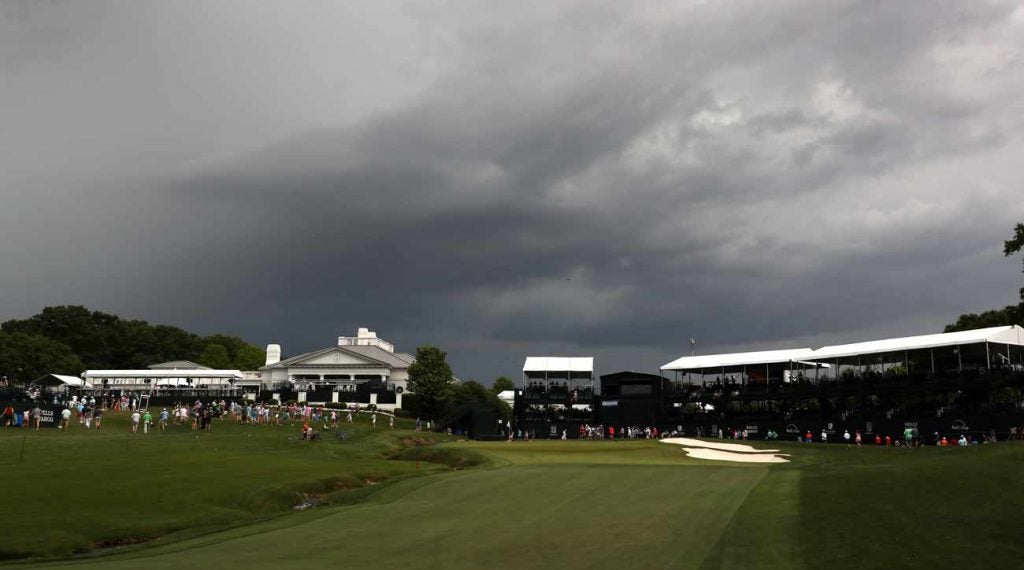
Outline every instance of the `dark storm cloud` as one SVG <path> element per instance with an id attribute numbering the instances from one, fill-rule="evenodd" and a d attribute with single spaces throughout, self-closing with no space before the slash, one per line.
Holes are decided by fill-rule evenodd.
<path id="1" fill-rule="evenodd" d="M 20 236 L 3 251 L 17 269 L 4 275 L 5 290 L 18 291 L 0 307 L 13 317 L 52 302 L 81 302 L 199 328 L 240 333 L 257 342 L 281 342 L 290 355 L 368 325 L 407 350 L 428 342 L 448 348 L 460 377 L 514 374 L 525 353 L 597 354 L 600 369 L 652 369 L 678 355 L 692 335 L 704 350 L 857 340 L 860 335 L 929 333 L 961 312 L 997 306 L 1012 300 L 1016 266 L 999 258 L 998 244 L 1024 211 L 1018 192 L 1024 12 L 1007 3 L 923 7 L 904 3 L 766 3 L 697 5 L 539 4 L 473 10 L 383 4 L 383 13 L 346 13 L 337 6 L 312 4 L 309 13 L 219 11 L 200 23 L 162 6 L 162 27 L 189 26 L 196 56 L 181 55 L 174 72 L 133 66 L 128 77 L 158 77 L 170 92 L 158 99 L 184 103 L 153 109 L 153 90 L 132 81 L 138 106 L 77 118 L 70 133 L 104 133 L 93 146 L 32 139 L 17 148 L 3 188 L 17 199 L 1 221 Z M 146 43 L 146 4 L 136 4 L 128 22 L 140 28 L 123 39 L 167 63 L 175 58 Z M 287 18 L 304 35 L 267 41 L 250 32 L 274 18 Z M 28 76 L 38 63 L 14 52 L 7 68 Z M 29 229 L 47 221 L 63 229 L 40 237 Z M 118 44 L 89 61 L 121 57 Z M 248 48 L 251 68 L 230 64 Z M 388 32 L 388 52 L 368 29 Z M 46 113 L 26 100 L 20 103 L 41 121 Z M 131 116 L 155 124 L 153 129 L 132 126 Z M 41 71 L 37 86 L 60 84 Z M 351 27 L 343 43 L 333 25 Z M 99 79 L 100 93 L 121 84 Z M 224 48 L 228 29 L 239 36 Z"/>

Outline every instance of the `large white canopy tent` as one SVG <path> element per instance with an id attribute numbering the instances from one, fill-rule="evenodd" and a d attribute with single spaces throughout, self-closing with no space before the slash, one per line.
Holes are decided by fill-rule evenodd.
<path id="1" fill-rule="evenodd" d="M 877 340 L 850 344 L 827 346 L 817 349 L 806 348 L 682 357 L 663 366 L 662 370 L 690 374 L 709 374 L 723 375 L 741 373 L 745 376 L 763 372 L 769 378 L 776 369 L 815 368 L 815 378 L 825 369 L 831 369 L 829 376 L 838 377 L 844 365 L 861 371 L 878 366 L 881 370 L 903 365 L 904 371 L 923 370 L 931 371 L 972 368 L 991 368 L 997 364 L 1024 368 L 1024 328 L 1014 325 L 964 331 Z"/>
<path id="2" fill-rule="evenodd" d="M 232 386 L 244 378 L 240 370 L 218 370 L 217 369 L 157 369 L 123 370 L 89 370 L 84 373 L 85 388 L 94 390 L 109 389 L 146 390 L 159 387 L 217 387 Z"/>
<path id="3" fill-rule="evenodd" d="M 754 378 L 770 382 L 774 373 L 776 379 L 787 379 L 793 371 L 826 366 L 812 361 L 808 358 L 815 352 L 809 347 L 792 349 L 706 355 L 681 357 L 661 367 L 662 371 L 676 372 L 677 376 L 684 373 L 689 380 L 690 375 L 699 375 L 703 378 L 707 373 L 722 377 L 739 374 L 741 379 Z"/>
<path id="4" fill-rule="evenodd" d="M 955 368 L 962 371 L 965 367 L 991 368 L 995 365 L 1021 365 L 1024 357 L 1024 329 L 1015 325 L 963 331 L 887 339 L 840 345 L 826 346 L 815 350 L 809 361 L 834 363 L 836 376 L 842 366 L 854 366 L 861 370 L 867 367 L 885 368 L 902 365 L 908 373 L 914 366 L 935 372 L 939 370 Z"/>
<path id="5" fill-rule="evenodd" d="M 524 382 L 531 380 L 541 381 L 556 380 L 567 381 L 571 379 L 580 381 L 591 382 L 593 378 L 593 357 L 527 357 L 523 366 Z"/>
<path id="6" fill-rule="evenodd" d="M 593 393 L 594 386 L 593 373 L 594 357 L 560 357 L 552 356 L 540 357 L 532 356 L 526 358 L 523 368 L 523 387 L 524 393 L 545 394 L 556 399 L 567 397 L 570 392 L 575 394 L 577 389 L 584 398 Z M 587 407 L 581 404 L 573 407 Z"/>
<path id="7" fill-rule="evenodd" d="M 36 379 L 31 383 L 34 385 L 55 389 L 80 388 L 85 384 L 82 379 L 72 376 L 56 374 L 51 373 Z"/>
<path id="8" fill-rule="evenodd" d="M 556 372 L 560 371 L 593 372 L 593 357 L 527 357 L 524 364 L 523 372 Z"/>

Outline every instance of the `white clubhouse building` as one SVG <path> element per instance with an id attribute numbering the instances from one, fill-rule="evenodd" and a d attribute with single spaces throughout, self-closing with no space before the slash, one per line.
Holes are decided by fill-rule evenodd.
<path id="1" fill-rule="evenodd" d="M 382 386 L 386 391 L 395 393 L 396 401 L 394 407 L 401 408 L 401 394 L 407 390 L 408 368 L 415 361 L 412 355 L 396 351 L 393 344 L 377 337 L 376 333 L 365 328 L 359 328 L 355 337 L 339 337 L 336 345 L 280 360 L 280 345 L 268 345 L 266 365 L 260 369 L 263 389 L 287 388 L 305 394 L 328 391 L 337 393 L 354 392 L 362 385 L 370 383 Z"/>

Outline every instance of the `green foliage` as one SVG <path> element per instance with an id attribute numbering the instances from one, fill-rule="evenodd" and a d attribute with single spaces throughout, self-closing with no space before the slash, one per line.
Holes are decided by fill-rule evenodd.
<path id="1" fill-rule="evenodd" d="M 1019 305 L 1013 305 L 1007 306 L 1002 309 L 985 311 L 979 314 L 970 313 L 960 315 L 955 323 L 945 326 L 944 332 L 952 332 L 999 326 L 1011 325 L 1015 324 L 1024 326 L 1024 302 Z"/>
<path id="2" fill-rule="evenodd" d="M 247 343 L 238 349 L 233 358 L 234 368 L 241 370 L 257 370 L 265 364 L 266 360 L 266 351 L 253 345 Z"/>
<path id="3" fill-rule="evenodd" d="M 1023 250 L 1024 250 L 1024 223 L 1019 223 L 1015 226 L 1013 238 L 1004 242 L 1004 255 L 1008 257 Z M 1024 306 L 1024 288 L 1020 288 L 1019 293 L 1022 302 L 1022 306 Z"/>
<path id="4" fill-rule="evenodd" d="M 220 345 L 226 349 L 228 364 L 222 368 L 236 368 L 240 370 L 255 370 L 264 365 L 265 361 L 265 351 L 244 341 L 241 337 L 219 334 L 213 334 L 202 339 L 208 346 L 212 344 Z M 210 364 L 202 363 L 208 366 Z"/>
<path id="5" fill-rule="evenodd" d="M 39 335 L 35 335 L 18 332 L 12 333 L 0 332 L 0 375 L 5 376 L 13 383 L 26 384 L 48 373 L 66 374 L 76 376 L 83 371 L 83 364 L 68 346 Z"/>
<path id="6" fill-rule="evenodd" d="M 114 369 L 119 368 L 142 368 L 153 363 L 179 359 L 194 360 L 201 351 L 203 344 L 198 336 L 175 327 L 159 325 L 155 326 L 139 320 L 124 320 L 117 316 L 97 311 L 91 311 L 81 306 L 45 307 L 39 314 L 27 319 L 6 321 L 2 326 L 3 332 L 21 332 L 43 336 L 66 345 L 79 357 L 86 368 Z"/>
<path id="7" fill-rule="evenodd" d="M 515 384 L 513 380 L 505 376 L 499 376 L 494 382 L 491 388 L 491 392 L 496 395 L 503 391 L 515 389 Z"/>
<path id="8" fill-rule="evenodd" d="M 65 345 L 81 360 L 81 367 L 88 369 L 140 369 L 152 364 L 174 360 L 202 361 L 209 345 L 217 344 L 227 351 L 227 361 L 221 360 L 219 349 L 215 349 L 218 368 L 253 370 L 263 365 L 265 358 L 263 351 L 236 336 L 216 334 L 204 338 L 179 328 L 165 325 L 152 325 L 142 320 L 127 320 L 111 314 L 90 310 L 81 306 L 57 306 L 44 308 L 40 313 L 29 318 L 4 322 L 0 328 L 3 332 L 37 335 Z"/>
<path id="9" fill-rule="evenodd" d="M 451 369 L 446 360 L 446 353 L 438 348 L 430 345 L 426 345 L 417 348 L 415 361 L 408 369 L 408 385 L 411 391 L 417 395 L 417 402 L 420 410 L 427 418 L 436 418 L 444 411 L 445 403 L 452 390 L 453 376 Z"/>
<path id="10" fill-rule="evenodd" d="M 500 418 L 506 419 L 511 417 L 512 411 L 508 404 L 498 398 L 494 392 L 486 388 L 478 382 L 471 380 L 454 387 L 451 391 L 449 408 L 472 407 L 479 409 L 490 409 L 495 410 Z"/>
<path id="11" fill-rule="evenodd" d="M 1002 309 L 989 310 L 978 314 L 973 313 L 960 315 L 955 323 L 946 326 L 943 332 L 951 332 L 996 326 L 1017 325 L 1024 326 L 1024 288 L 1020 288 L 1019 295 L 1022 302 L 1017 305 L 1006 306 Z M 1014 229 L 1014 235 L 1008 240 L 1004 242 L 1004 255 L 1008 257 L 1024 250 L 1024 223 L 1018 223 Z"/>
<path id="12" fill-rule="evenodd" d="M 209 343 L 205 348 L 203 352 L 198 359 L 198 363 L 215 369 L 230 369 L 232 365 L 227 349 L 223 345 L 216 343 Z"/>

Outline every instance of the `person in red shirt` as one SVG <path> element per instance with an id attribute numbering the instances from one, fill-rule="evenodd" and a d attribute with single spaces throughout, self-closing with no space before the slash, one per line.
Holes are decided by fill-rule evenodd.
<path id="1" fill-rule="evenodd" d="M 885 437 L 885 445 L 887 446 L 891 446 L 892 444 L 892 440 L 891 436 L 887 435 Z"/>
<path id="2" fill-rule="evenodd" d="M 805 435 L 805 441 L 806 443 L 810 443 L 813 441 L 813 437 L 811 431 L 807 431 Z"/>
<path id="3" fill-rule="evenodd" d="M 876 433 L 875 440 L 875 445 L 881 445 L 882 441 L 881 440 L 881 436 L 877 434 Z"/>
<path id="4" fill-rule="evenodd" d="M 615 430 L 614 426 L 609 426 L 608 431 L 608 438 L 614 440 L 615 436 Z"/>

